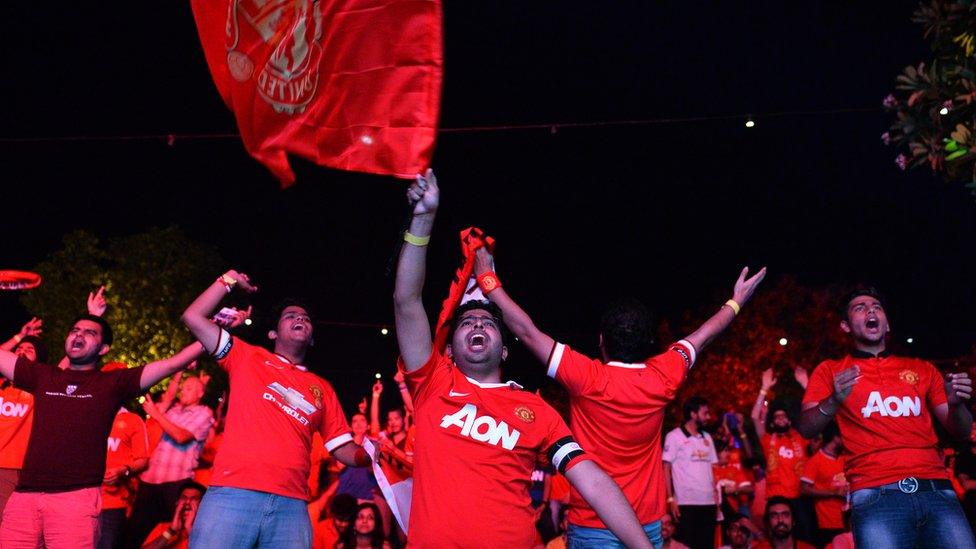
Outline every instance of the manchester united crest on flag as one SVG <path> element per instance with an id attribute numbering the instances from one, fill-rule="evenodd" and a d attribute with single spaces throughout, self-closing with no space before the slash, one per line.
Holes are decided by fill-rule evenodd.
<path id="1" fill-rule="evenodd" d="M 204 52 L 216 86 L 228 107 L 234 112 L 244 145 L 250 154 L 269 168 L 285 187 L 295 181 L 286 155 L 296 155 L 333 168 L 410 178 L 428 168 L 432 156 L 439 108 L 443 60 L 440 0 L 192 0 L 192 6 Z"/>

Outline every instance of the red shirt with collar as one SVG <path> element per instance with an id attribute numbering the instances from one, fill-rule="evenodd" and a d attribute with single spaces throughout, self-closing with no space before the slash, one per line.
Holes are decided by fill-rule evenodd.
<path id="1" fill-rule="evenodd" d="M 312 434 L 317 431 L 322 435 L 327 450 L 331 451 L 352 440 L 351 432 L 334 390 L 328 382 L 269 350 L 251 345 L 233 336 L 229 352 L 217 362 L 228 372 L 230 392 L 223 441 L 217 453 L 212 470 L 211 485 L 247 489 L 307 500 Z"/>
<path id="2" fill-rule="evenodd" d="M 859 365 L 861 377 L 837 413 L 836 420 L 843 436 L 846 461 L 846 476 L 853 490 L 883 485 L 911 476 L 926 479 L 948 479 L 937 446 L 937 438 L 932 422 L 931 409 L 947 402 L 942 375 L 931 363 L 916 359 L 892 356 L 885 352 L 875 357 L 866 353 L 855 353 L 838 360 L 828 360 L 817 366 L 810 378 L 803 403 L 818 403 L 833 393 L 833 377 L 841 371 Z"/>
<path id="3" fill-rule="evenodd" d="M 564 472 L 587 458 L 572 439 L 569 430 L 556 411 L 538 396 L 511 382 L 504 384 L 480 383 L 465 376 L 452 361 L 435 350 L 421 369 L 404 374 L 414 402 L 416 434 L 412 503 L 410 513 L 408 543 L 410 547 L 532 547 L 538 537 L 534 525 L 537 516 L 530 507 L 531 475 L 537 463 L 545 458 Z"/>
<path id="4" fill-rule="evenodd" d="M 571 424 L 573 433 L 598 464 L 614 479 L 635 511 L 640 524 L 646 524 L 659 519 L 666 511 L 661 439 L 665 408 L 672 399 L 694 360 L 694 347 L 688 342 L 679 342 L 664 353 L 637 364 L 607 363 L 587 357 L 560 343 L 555 345 L 548 362 L 548 375 L 566 387 L 571 397 Z M 577 491 L 572 489 L 569 522 L 586 527 L 607 528 Z"/>

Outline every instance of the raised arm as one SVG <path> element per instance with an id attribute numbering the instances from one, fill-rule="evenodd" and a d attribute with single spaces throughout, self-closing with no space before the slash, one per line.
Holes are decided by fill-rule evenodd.
<path id="1" fill-rule="evenodd" d="M 761 388 L 758 394 L 751 412 L 751 417 L 754 424 L 757 436 L 761 439 L 765 433 L 766 405 L 766 397 L 770 389 L 776 382 L 776 377 L 772 368 L 767 368 L 762 374 Z"/>
<path id="2" fill-rule="evenodd" d="M 744 266 L 734 286 L 732 299 L 720 308 L 712 317 L 707 320 L 696 330 L 684 339 L 693 345 L 697 352 L 702 351 L 713 339 L 724 331 L 730 325 L 742 306 L 751 298 L 756 288 L 764 279 L 766 272 L 765 266 L 752 277 L 747 279 L 749 268 Z"/>
<path id="3" fill-rule="evenodd" d="M 147 364 L 143 370 L 140 380 L 141 389 L 145 391 L 150 388 L 163 379 L 186 367 L 204 353 L 204 349 L 200 342 L 194 342 L 184 348 L 174 355 L 165 359 Z"/>
<path id="4" fill-rule="evenodd" d="M 7 351 L 12 351 L 20 342 L 24 337 L 31 336 L 39 336 L 42 332 L 42 320 L 34 317 L 24 325 L 23 325 L 19 332 L 15 334 L 8 340 L 0 345 L 0 350 Z"/>
<path id="5" fill-rule="evenodd" d="M 377 379 L 372 388 L 372 398 L 370 408 L 370 421 L 369 428 L 370 436 L 374 438 L 378 437 L 381 431 L 380 412 L 380 401 L 383 390 L 383 385 L 381 380 Z"/>
<path id="6" fill-rule="evenodd" d="M 537 359 L 544 363 L 548 360 L 554 344 L 553 338 L 538 329 L 534 324 L 531 318 L 509 295 L 494 276 L 495 283 L 491 288 L 481 287 L 488 299 L 499 307 L 502 312 L 506 325 L 515 337 L 524 344 Z M 493 275 L 493 256 L 484 248 L 477 250 L 474 266 L 474 272 L 480 283 L 482 276 L 488 274 Z"/>
<path id="7" fill-rule="evenodd" d="M 630 505 L 614 481 L 595 463 L 589 460 L 578 463 L 564 474 L 570 482 L 590 505 L 608 528 L 629 548 L 651 548 L 652 546 Z"/>
<path id="8" fill-rule="evenodd" d="M 408 371 L 417 370 L 429 359 L 432 349 L 432 337 L 430 323 L 422 301 L 422 291 L 425 278 L 427 247 L 439 202 L 439 188 L 432 170 L 427 170 L 425 176 L 418 175 L 407 191 L 407 199 L 414 207 L 408 231 L 404 238 L 405 242 L 401 250 L 397 267 L 394 294 L 394 309 L 397 340 L 404 365 Z"/>
<path id="9" fill-rule="evenodd" d="M 203 346 L 206 353 L 212 353 L 216 352 L 222 328 L 212 322 L 211 316 L 224 297 L 238 286 L 245 291 L 251 293 L 256 291 L 257 287 L 252 285 L 247 275 L 234 270 L 230 270 L 221 276 L 200 295 L 196 298 L 184 312 L 181 318 L 192 334 Z"/>
<path id="10" fill-rule="evenodd" d="M 192 432 L 174 423 L 165 415 L 165 411 L 159 409 L 147 394 L 143 404 L 143 408 L 150 417 L 156 420 L 165 433 L 173 439 L 179 444 L 184 444 L 195 439 Z"/>
<path id="11" fill-rule="evenodd" d="M 402 372 L 398 369 L 394 375 L 394 380 L 397 382 L 399 391 L 403 402 L 405 411 L 407 415 L 412 415 L 414 410 L 413 403 L 408 387 L 405 382 L 405 378 Z"/>

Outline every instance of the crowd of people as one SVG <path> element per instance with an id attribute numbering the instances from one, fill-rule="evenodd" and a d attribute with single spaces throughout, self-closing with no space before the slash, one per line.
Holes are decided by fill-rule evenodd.
<path id="1" fill-rule="evenodd" d="M 300 300 L 285 300 L 274 310 L 269 349 L 232 335 L 250 311 L 214 315 L 228 293 L 258 291 L 248 276 L 233 269 L 220 276 L 187 307 L 181 318 L 195 341 L 172 356 L 143 366 L 101 362 L 114 342 L 102 288 L 88 296 L 88 312 L 74 320 L 64 342 L 64 357 L 55 366 L 40 337 L 43 322 L 32 318 L 0 350 L 0 547 L 229 547 L 339 548 L 458 547 L 627 547 L 640 548 L 975 547 L 971 525 L 976 513 L 976 447 L 972 446 L 971 382 L 967 373 L 943 373 L 929 362 L 892 355 L 886 345 L 889 328 L 883 297 L 872 287 L 860 287 L 840 299 L 841 329 L 851 337 L 847 356 L 787 373 L 806 391 L 795 407 L 771 394 L 783 372 L 763 371 L 752 413 L 729 409 L 713 417 L 709 402 L 696 395 L 683 399 L 681 423 L 665 433 L 665 413 L 700 354 L 729 327 L 763 281 L 765 270 L 742 269 L 729 300 L 692 332 L 656 352 L 650 315 L 644 304 L 627 300 L 609 305 L 600 323 L 599 357 L 589 357 L 541 329 L 502 284 L 494 268 L 493 240 L 474 228 L 461 234 L 465 259 L 433 324 L 422 300 L 429 242 L 441 194 L 430 170 L 406 191 L 413 210 L 397 266 L 393 301 L 399 356 L 393 377 L 398 391 L 386 392 L 380 375 L 349 421 L 331 385 L 304 365 L 315 334 L 309 307 Z M 516 340 L 566 392 L 570 409 L 565 419 L 543 398 L 502 377 L 502 365 Z M 206 371 L 193 365 L 207 354 L 227 373 L 228 389 L 213 408 L 203 403 L 212 384 Z M 411 486 L 407 502 L 397 499 L 393 486 Z M 168 377 L 167 390 L 152 396 L 146 391 Z M 137 410 L 122 407 L 142 396 Z"/>

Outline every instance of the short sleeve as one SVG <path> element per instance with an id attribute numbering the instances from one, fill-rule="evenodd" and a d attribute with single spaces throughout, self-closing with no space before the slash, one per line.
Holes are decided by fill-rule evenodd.
<path id="1" fill-rule="evenodd" d="M 676 431 L 671 431 L 665 436 L 664 445 L 662 456 L 662 460 L 668 463 L 672 463 L 677 459 L 678 449 L 678 441 L 675 435 Z"/>
<path id="2" fill-rule="evenodd" d="M 572 396 L 597 392 L 602 392 L 608 381 L 602 362 L 588 357 L 561 343 L 555 343 L 547 363 L 547 375 L 562 384 Z"/>
<path id="3" fill-rule="evenodd" d="M 815 484 L 816 482 L 820 460 L 815 456 L 809 460 L 804 464 L 801 476 L 801 481 L 811 484 Z"/>
<path id="4" fill-rule="evenodd" d="M 347 443 L 353 441 L 351 431 L 340 403 L 333 388 L 322 379 L 323 387 L 322 410 L 323 416 L 319 426 L 319 430 L 325 445 L 326 450 L 330 452 Z"/>
<path id="5" fill-rule="evenodd" d="M 709 462 L 714 465 L 718 462 L 717 453 L 715 447 L 714 441 L 708 433 L 704 433 L 705 437 L 706 437 L 709 444 Z"/>
<path id="6" fill-rule="evenodd" d="M 663 396 L 669 400 L 673 399 L 680 385 L 684 380 L 689 370 L 694 364 L 696 353 L 693 346 L 689 343 L 682 340 L 671 345 L 666 352 L 652 357 L 646 363 L 648 370 L 655 373 L 658 377 L 663 391 Z"/>
<path id="7" fill-rule="evenodd" d="M 435 349 L 425 363 L 419 368 L 413 371 L 407 371 L 400 357 L 397 361 L 397 367 L 404 375 L 404 379 L 416 407 L 420 407 L 429 396 L 432 390 L 439 380 L 446 378 L 449 374 L 448 367 L 450 360 Z"/>
<path id="8" fill-rule="evenodd" d="M 141 366 L 134 368 L 115 370 L 113 373 L 117 376 L 117 386 L 122 400 L 128 400 L 139 396 L 145 393 L 141 385 L 141 377 L 145 367 Z"/>
<path id="9" fill-rule="evenodd" d="M 16 387 L 32 394 L 36 389 L 40 376 L 45 369 L 50 373 L 52 366 L 31 361 L 23 357 L 18 357 L 15 364 L 14 377 L 13 382 Z"/>
<path id="10" fill-rule="evenodd" d="M 235 336 L 223 337 L 228 332 L 221 330 L 221 337 L 215 357 L 219 365 L 229 373 L 238 365 L 248 362 L 255 351 L 255 347 Z"/>
<path id="11" fill-rule="evenodd" d="M 568 427 L 555 410 L 543 402 L 546 418 L 546 432 L 541 445 L 544 449 L 549 462 L 555 467 L 558 472 L 564 474 L 579 462 L 590 459 L 573 437 Z"/>
<path id="12" fill-rule="evenodd" d="M 814 369 L 814 370 L 808 381 L 808 385 L 803 398 L 803 404 L 812 403 L 818 403 L 829 396 L 833 393 L 833 374 L 829 362 L 823 362 Z"/>

